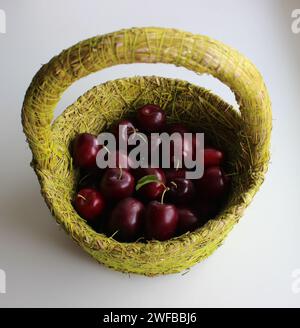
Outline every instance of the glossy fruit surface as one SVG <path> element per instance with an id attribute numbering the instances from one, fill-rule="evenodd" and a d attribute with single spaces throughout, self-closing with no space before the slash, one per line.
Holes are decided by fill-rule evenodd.
<path id="1" fill-rule="evenodd" d="M 105 202 L 104 198 L 102 194 L 96 190 L 92 188 L 86 188 L 80 190 L 75 197 L 74 204 L 74 206 L 79 215 L 83 218 L 88 221 L 97 219 L 101 214 L 105 206 Z"/>
<path id="2" fill-rule="evenodd" d="M 138 109 L 137 114 L 137 120 L 139 128 L 142 132 L 158 132 L 162 131 L 165 127 L 166 123 L 166 114 L 160 107 L 156 105 L 148 104 Z"/>
<path id="3" fill-rule="evenodd" d="M 140 237 L 142 229 L 143 224 L 143 220 L 144 206 L 140 201 L 134 198 L 129 197 L 124 199 L 119 202 L 113 210 L 109 219 L 107 227 L 110 235 L 114 234 L 114 238 L 118 240 L 127 242 L 134 241 Z"/>
<path id="4" fill-rule="evenodd" d="M 96 159 L 98 151 L 103 147 L 99 145 L 96 136 L 93 135 L 88 133 L 83 133 L 78 135 L 77 135 L 73 143 L 73 157 L 75 165 L 79 167 L 86 168 L 92 168 L 96 167 Z"/>
<path id="5" fill-rule="evenodd" d="M 178 220 L 177 231 L 179 235 L 183 234 L 189 231 L 191 232 L 195 230 L 198 226 L 199 225 L 199 221 L 195 213 L 191 209 L 187 208 L 179 208 L 178 211 Z"/>
<path id="6" fill-rule="evenodd" d="M 185 179 L 181 178 L 177 178 L 172 180 L 167 183 L 168 190 L 166 193 L 166 197 L 167 201 L 168 201 L 175 204 L 176 205 L 186 205 L 190 203 L 194 198 L 195 194 L 195 188 L 193 182 L 190 180 Z"/>
<path id="7" fill-rule="evenodd" d="M 152 201 L 147 205 L 145 213 L 145 234 L 149 240 L 153 239 L 162 241 L 167 240 L 171 238 L 175 235 L 176 230 L 178 221 L 178 214 L 177 210 L 175 206 L 170 204 L 162 204 L 157 201 Z"/>
<path id="8" fill-rule="evenodd" d="M 204 151 L 204 166 L 207 167 L 215 166 L 219 166 L 222 164 L 224 157 L 224 153 L 219 150 L 212 148 L 205 148 Z"/>
<path id="9" fill-rule="evenodd" d="M 159 168 L 138 168 L 135 173 L 136 181 L 140 179 L 145 176 L 154 175 L 157 179 L 160 182 L 152 182 L 148 184 L 145 185 L 138 190 L 138 194 L 139 194 L 144 198 L 148 200 L 154 200 L 160 198 L 160 197 L 165 189 L 166 180 L 165 177 L 163 170 Z"/>
<path id="10" fill-rule="evenodd" d="M 171 123 L 167 122 L 166 112 L 156 105 L 152 104 L 147 104 L 136 111 L 135 117 L 121 119 L 110 130 L 116 138 L 116 149 L 109 149 L 110 143 L 105 146 L 99 144 L 95 135 L 88 133 L 78 134 L 72 145 L 73 159 L 79 170 L 79 177 L 77 185 L 78 193 L 74 199 L 74 207 L 95 231 L 108 234 L 117 240 L 125 242 L 134 242 L 141 237 L 147 240 L 156 240 L 163 241 L 195 230 L 216 217 L 226 203 L 231 178 L 222 170 L 230 167 L 226 165 L 224 152 L 217 148 L 213 135 L 208 134 L 202 145 L 197 136 L 195 127 L 186 126 L 182 123 Z M 192 178 L 191 171 L 195 171 L 195 167 L 191 167 L 186 160 L 199 161 L 200 157 L 197 151 L 201 151 L 204 156 L 204 173 L 201 179 L 185 179 Z M 163 149 L 169 143 L 162 139 L 161 133 L 172 135 L 170 149 Z M 137 167 L 133 160 L 138 160 L 140 165 L 151 167 L 145 168 Z M 97 162 L 104 156 L 102 166 Z M 107 151 L 103 154 L 98 152 L 102 149 Z M 151 155 L 157 155 L 156 162 Z M 142 145 L 144 152 L 139 153 Z M 129 136 L 132 141 L 128 144 Z M 140 148 L 134 150 L 135 145 Z M 165 165 L 170 161 L 170 166 Z"/>
<path id="11" fill-rule="evenodd" d="M 224 177 L 224 175 L 223 171 L 220 167 L 216 166 L 212 166 L 214 167 L 209 167 L 205 170 L 203 175 L 201 179 L 196 180 L 196 186 L 198 190 L 203 196 L 204 198 L 209 199 L 207 198 L 216 199 L 222 197 L 226 192 L 228 186 Z"/>
<path id="12" fill-rule="evenodd" d="M 114 201 L 119 200 L 131 196 L 134 190 L 135 178 L 126 170 L 122 170 L 118 168 L 108 168 L 105 172 L 101 180 L 100 185 L 100 190 L 103 194 L 106 199 Z"/>

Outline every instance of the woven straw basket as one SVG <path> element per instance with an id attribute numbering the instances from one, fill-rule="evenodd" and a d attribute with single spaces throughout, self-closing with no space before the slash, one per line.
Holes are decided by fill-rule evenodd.
<path id="1" fill-rule="evenodd" d="M 235 223 L 237 223 L 263 181 L 269 160 L 269 150 L 271 127 L 271 106 L 267 90 L 260 74 L 251 62 L 235 50 L 206 36 L 193 34 L 173 29 L 157 28 L 133 28 L 85 40 L 65 50 L 41 68 L 34 78 L 26 94 L 22 111 L 22 122 L 28 142 L 33 154 L 32 165 L 39 179 L 42 194 L 47 204 L 57 221 L 85 251 L 101 263 L 116 270 L 147 275 L 175 273 L 188 268 L 210 255 L 222 242 Z M 228 159 L 228 170 L 232 177 L 232 189 L 226 206 L 218 216 L 196 231 L 162 242 L 155 241 L 130 243 L 121 243 L 96 232 L 77 214 L 72 205 L 79 171 L 73 167 L 69 149 L 70 143 L 77 133 L 85 132 L 98 133 L 105 130 L 122 117 L 130 116 L 137 108 L 147 103 L 155 103 L 165 109 L 171 121 L 181 121 L 198 128 L 216 145 L 225 149 Z M 239 112 L 209 91 L 184 81 L 153 76 L 128 78 L 111 81 L 93 88 L 82 96 L 52 123 L 53 112 L 64 91 L 75 81 L 96 71 L 118 64 L 143 63 L 157 63 L 161 62 L 182 66 L 199 74 L 207 73 L 217 78 L 232 90 L 239 105 Z"/>

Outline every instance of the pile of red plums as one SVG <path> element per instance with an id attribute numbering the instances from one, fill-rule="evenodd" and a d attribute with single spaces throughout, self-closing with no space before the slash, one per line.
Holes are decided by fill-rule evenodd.
<path id="1" fill-rule="evenodd" d="M 77 193 L 74 199 L 74 206 L 79 215 L 98 232 L 104 233 L 108 236 L 122 242 L 130 242 L 152 240 L 163 241 L 195 230 L 217 215 L 228 194 L 229 186 L 229 177 L 224 174 L 224 155 L 222 151 L 206 145 L 204 151 L 204 173 L 201 179 L 185 179 L 186 168 L 176 168 L 175 162 L 169 161 L 174 165 L 167 169 L 160 168 L 138 168 L 134 169 L 122 164 L 131 162 L 127 154 L 122 153 L 119 149 L 115 150 L 118 156 L 116 168 L 100 169 L 96 163 L 96 157 L 99 150 L 104 146 L 99 144 L 96 136 L 88 133 L 82 133 L 77 135 L 72 145 L 72 154 L 75 165 L 80 169 L 80 176 L 77 187 Z M 190 131 L 188 127 L 180 123 L 167 124 L 166 112 L 156 105 L 148 104 L 138 109 L 133 119 L 123 119 L 115 125 L 111 132 L 120 140 L 127 142 L 130 135 L 142 133 L 148 137 L 154 132 L 159 133 L 163 132 L 184 134 L 190 132 L 195 136 L 195 131 Z M 183 138 L 182 157 L 188 152 L 194 150 L 194 139 L 188 145 Z"/>

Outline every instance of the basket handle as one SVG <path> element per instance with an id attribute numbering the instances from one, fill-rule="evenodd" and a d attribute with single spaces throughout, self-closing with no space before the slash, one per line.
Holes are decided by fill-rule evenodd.
<path id="1" fill-rule="evenodd" d="M 251 162 L 260 170 L 269 155 L 270 134 L 272 125 L 271 106 L 269 96 L 261 75 L 250 61 L 237 51 L 222 43 L 202 35 L 196 35 L 178 30 L 163 28 L 132 28 L 118 31 L 110 34 L 94 37 L 81 42 L 65 50 L 42 67 L 35 76 L 26 94 L 22 111 L 22 120 L 24 131 L 33 154 L 34 166 L 40 169 L 48 169 L 49 160 L 56 156 L 60 160 L 60 150 L 52 140 L 51 124 L 54 110 L 64 91 L 75 81 L 89 74 L 113 65 L 133 63 L 168 63 L 184 67 L 197 73 L 207 73 L 217 78 L 232 90 L 240 107 L 240 111 L 244 122 L 243 132 L 247 146 L 251 155 Z"/>

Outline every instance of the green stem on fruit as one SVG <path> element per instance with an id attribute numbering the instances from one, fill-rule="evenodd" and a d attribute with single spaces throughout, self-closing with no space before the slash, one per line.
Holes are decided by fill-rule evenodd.
<path id="1" fill-rule="evenodd" d="M 160 180 L 154 175 L 149 175 L 145 176 L 139 179 L 136 184 L 136 191 L 137 191 L 142 187 L 147 184 L 152 183 L 160 183 Z"/>

